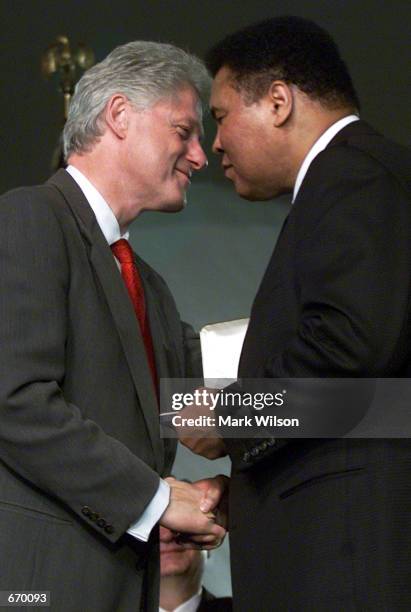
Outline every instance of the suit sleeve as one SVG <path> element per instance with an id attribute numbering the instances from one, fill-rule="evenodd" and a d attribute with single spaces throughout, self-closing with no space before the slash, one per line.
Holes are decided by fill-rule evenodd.
<path id="1" fill-rule="evenodd" d="M 30 484 L 61 502 L 107 539 L 115 542 L 143 512 L 158 488 L 159 476 L 117 440 L 109 436 L 94 422 L 84 418 L 78 407 L 66 401 L 62 391 L 65 373 L 65 349 L 67 337 L 67 295 L 70 289 L 70 272 L 64 234 L 53 208 L 33 190 L 20 190 L 2 198 L 0 205 L 0 413 L 0 449 L 2 462 Z"/>

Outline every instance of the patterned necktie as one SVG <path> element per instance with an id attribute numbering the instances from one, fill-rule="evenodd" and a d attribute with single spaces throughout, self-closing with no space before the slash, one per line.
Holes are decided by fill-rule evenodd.
<path id="1" fill-rule="evenodd" d="M 121 273 L 133 305 L 136 316 L 138 320 L 146 351 L 146 353 L 155 389 L 158 393 L 158 382 L 151 334 L 146 309 L 144 290 L 139 272 L 136 266 L 133 252 L 130 245 L 126 239 L 120 239 L 111 245 L 111 250 L 121 265 Z"/>

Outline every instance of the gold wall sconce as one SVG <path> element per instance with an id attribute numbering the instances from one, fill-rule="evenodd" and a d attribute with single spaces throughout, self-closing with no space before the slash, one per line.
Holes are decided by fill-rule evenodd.
<path id="1" fill-rule="evenodd" d="M 86 70 L 94 64 L 94 54 L 91 48 L 84 44 L 79 43 L 76 50 L 72 51 L 68 37 L 64 35 L 59 35 L 56 39 L 44 52 L 41 59 L 41 68 L 43 76 L 48 79 L 56 73 L 59 77 L 59 90 L 63 93 L 64 101 L 64 120 L 67 119 L 69 104 L 73 93 L 75 85 L 79 77 L 78 70 Z"/>

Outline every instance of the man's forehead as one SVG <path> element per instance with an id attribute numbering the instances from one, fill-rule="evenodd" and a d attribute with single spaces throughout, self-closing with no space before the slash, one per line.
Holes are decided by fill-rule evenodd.
<path id="1" fill-rule="evenodd" d="M 232 82 L 235 78 L 235 74 L 228 66 L 224 65 L 218 71 L 215 76 L 213 80 L 213 86 L 216 85 L 220 85 Z"/>
<path id="2" fill-rule="evenodd" d="M 180 120 L 188 123 L 193 132 L 198 132 L 202 137 L 204 134 L 202 120 L 202 106 L 200 98 L 197 92 L 190 86 L 186 86 L 175 92 L 168 100 L 168 104 L 174 120 Z M 167 100 L 164 101 L 167 105 Z"/>
<path id="3" fill-rule="evenodd" d="M 223 107 L 227 97 L 227 95 L 237 91 L 235 87 L 235 76 L 231 69 L 224 65 L 217 73 L 214 78 L 212 85 L 210 99 L 210 107 L 212 115 Z"/>

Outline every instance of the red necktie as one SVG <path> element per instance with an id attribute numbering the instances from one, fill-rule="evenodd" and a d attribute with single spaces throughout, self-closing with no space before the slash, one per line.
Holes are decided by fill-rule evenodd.
<path id="1" fill-rule="evenodd" d="M 121 265 L 121 273 L 125 283 L 137 317 L 145 346 L 146 353 L 152 376 L 155 389 L 158 390 L 158 382 L 151 334 L 146 309 L 144 290 L 140 276 L 134 260 L 134 255 L 130 245 L 126 239 L 120 239 L 111 245 L 111 250 Z"/>

